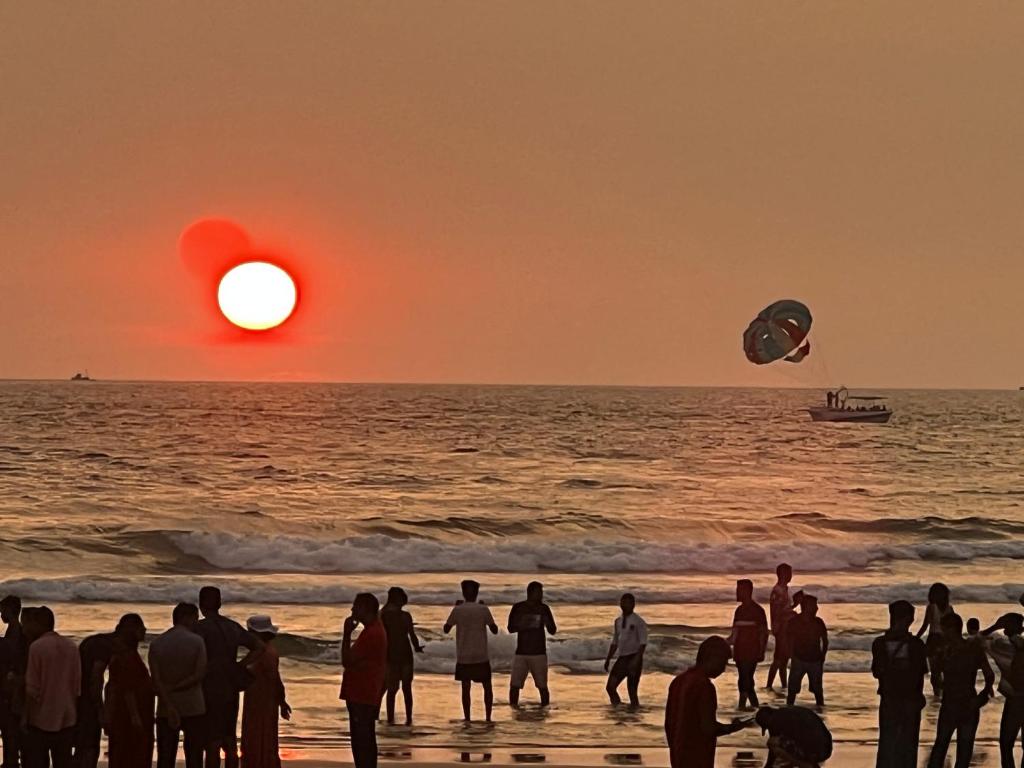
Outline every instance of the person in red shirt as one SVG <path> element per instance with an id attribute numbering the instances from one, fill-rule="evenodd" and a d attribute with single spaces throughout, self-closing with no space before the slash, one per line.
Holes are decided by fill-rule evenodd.
<path id="1" fill-rule="evenodd" d="M 349 716 L 351 746 L 355 768 L 376 768 L 378 756 L 375 727 L 385 686 L 387 663 L 387 634 L 379 615 L 379 602 L 373 594 L 361 593 L 354 598 L 351 616 L 344 621 L 341 648 L 342 663 L 344 671 L 339 699 L 345 700 Z M 365 627 L 353 644 L 352 635 L 360 623 Z"/>
<path id="2" fill-rule="evenodd" d="M 735 732 L 749 725 L 749 720 L 734 719 L 730 724 L 717 722 L 717 695 L 713 680 L 725 671 L 731 655 L 728 642 L 720 636 L 712 636 L 703 641 L 699 647 L 695 665 L 674 679 L 670 686 L 666 705 L 665 728 L 672 768 L 714 768 L 717 740 L 719 736 Z"/>

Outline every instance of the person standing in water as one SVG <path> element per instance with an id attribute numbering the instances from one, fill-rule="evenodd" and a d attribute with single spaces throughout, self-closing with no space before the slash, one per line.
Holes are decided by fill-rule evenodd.
<path id="1" fill-rule="evenodd" d="M 928 603 L 924 620 L 916 635 L 919 639 L 927 632 L 926 646 L 931 682 L 933 693 L 937 696 L 941 695 L 943 682 L 944 644 L 944 638 L 941 626 L 942 618 L 955 612 L 950 602 L 950 590 L 945 584 L 935 583 L 929 588 Z"/>
<path id="2" fill-rule="evenodd" d="M 1001 768 L 1016 768 L 1014 751 L 1024 729 L 1024 617 L 1019 613 L 1009 613 L 1004 615 L 993 625 L 982 632 L 982 636 L 987 637 L 998 630 L 1002 630 L 1006 640 L 1001 643 L 994 637 L 989 648 L 989 653 L 999 666 L 1001 675 L 998 690 L 1004 697 L 1004 705 L 1001 718 L 999 736 Z"/>
<path id="3" fill-rule="evenodd" d="M 461 584 L 463 599 L 457 602 L 444 626 L 445 635 L 456 628 L 456 659 L 455 678 L 461 685 L 464 722 L 471 722 L 471 697 L 472 683 L 477 682 L 483 686 L 486 723 L 492 722 L 493 700 L 492 673 L 490 662 L 487 632 L 498 635 L 498 627 L 488 607 L 478 600 L 480 587 L 478 581 L 464 580 Z"/>
<path id="4" fill-rule="evenodd" d="M 411 726 L 413 717 L 413 699 L 412 686 L 414 675 L 414 663 L 413 650 L 420 654 L 423 649 L 416 634 L 412 617 L 404 608 L 408 602 L 408 596 L 401 587 L 390 587 L 387 600 L 380 613 L 380 618 L 387 632 L 388 640 L 388 667 L 386 683 L 386 711 L 388 724 L 394 725 L 397 693 L 400 686 L 402 690 L 405 709 L 405 724 Z"/>
<path id="5" fill-rule="evenodd" d="M 909 632 L 914 620 L 914 608 L 909 602 L 901 600 L 889 605 L 890 627 L 884 634 L 876 638 L 872 645 L 872 675 L 878 680 L 879 708 L 879 729 L 876 768 L 913 768 L 917 765 L 921 712 L 926 703 L 923 691 L 924 679 L 928 671 L 926 650 L 923 642 Z"/>
<path id="6" fill-rule="evenodd" d="M 800 602 L 801 612 L 789 621 L 787 629 L 791 643 L 792 661 L 787 696 L 787 705 L 793 705 L 801 687 L 802 679 L 806 675 L 808 679 L 808 686 L 815 697 L 817 707 L 823 707 L 825 703 L 823 691 L 823 667 L 829 645 L 827 627 L 821 618 L 817 616 L 818 608 L 817 598 L 806 594 L 801 596 Z"/>
<path id="7" fill-rule="evenodd" d="M 557 629 L 551 610 L 543 600 L 543 585 L 535 580 L 527 586 L 527 599 L 512 606 L 508 620 L 508 632 L 517 634 L 516 652 L 513 661 L 510 680 L 509 703 L 513 708 L 518 707 L 521 691 L 529 674 L 539 692 L 541 707 L 550 705 L 550 694 L 548 686 L 548 662 L 546 650 L 546 634 L 554 635 Z"/>
<path id="8" fill-rule="evenodd" d="M 755 675 L 757 664 L 764 659 L 769 632 L 767 619 L 764 609 L 753 599 L 753 583 L 748 579 L 737 580 L 736 599 L 740 603 L 735 611 L 730 640 L 733 658 L 738 672 L 739 709 L 750 707 L 755 708 L 759 706 L 755 683 Z"/>
<path id="9" fill-rule="evenodd" d="M 263 644 L 263 651 L 249 668 L 254 680 L 244 693 L 242 711 L 240 768 L 281 768 L 279 744 L 279 718 L 290 720 L 291 709 L 286 700 L 286 693 L 279 669 L 280 657 L 274 642 L 279 630 L 268 615 L 256 615 L 249 618 L 246 625 L 247 630 L 257 636 Z"/>
<path id="10" fill-rule="evenodd" d="M 773 658 L 769 670 L 766 689 L 772 690 L 777 672 L 783 689 L 788 688 L 787 668 L 790 654 L 787 624 L 794 613 L 788 587 L 793 577 L 792 567 L 785 562 L 777 566 L 777 582 L 770 593 L 770 610 L 771 632 L 774 638 Z"/>
<path id="11" fill-rule="evenodd" d="M 376 722 L 385 685 L 387 660 L 387 637 L 385 628 L 379 618 L 379 603 L 376 597 L 368 592 L 355 595 L 350 616 L 344 620 L 341 647 L 342 664 L 344 669 L 339 699 L 345 701 L 349 719 L 351 749 L 355 768 L 377 768 L 378 752 L 376 736 Z M 352 635 L 361 623 L 364 627 L 356 640 L 352 642 Z"/>
<path id="12" fill-rule="evenodd" d="M 606 685 L 606 691 L 613 706 L 621 705 L 618 689 L 625 678 L 631 707 L 639 707 L 638 689 L 643 669 L 643 660 L 648 638 L 647 624 L 635 611 L 636 599 L 631 593 L 625 593 L 620 600 L 621 616 L 617 617 L 613 626 L 613 636 L 604 666 L 609 675 Z M 612 657 L 616 658 L 614 666 L 611 666 Z"/>

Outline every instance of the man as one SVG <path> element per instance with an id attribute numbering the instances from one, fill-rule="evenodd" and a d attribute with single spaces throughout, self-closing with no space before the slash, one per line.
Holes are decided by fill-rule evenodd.
<path id="1" fill-rule="evenodd" d="M 833 748 L 832 735 L 819 716 L 807 709 L 793 705 L 780 708 L 764 707 L 758 710 L 755 721 L 762 729 L 762 733 L 768 732 L 768 757 L 764 768 L 772 768 L 777 763 L 817 767 L 831 756 Z"/>
<path id="2" fill-rule="evenodd" d="M 639 707 L 638 690 L 643 668 L 643 662 L 648 636 L 647 624 L 635 611 L 636 599 L 631 593 L 625 593 L 620 600 L 621 616 L 617 617 L 613 626 L 613 636 L 604 666 L 609 675 L 606 685 L 606 691 L 613 706 L 621 705 L 618 689 L 624 678 L 627 682 L 627 690 L 631 707 L 635 708 Z M 615 664 L 609 669 L 612 657 L 616 657 Z"/>
<path id="3" fill-rule="evenodd" d="M 344 622 L 341 648 L 342 664 L 344 669 L 340 698 L 346 702 L 349 718 L 351 748 L 355 768 L 376 768 L 378 755 L 375 728 L 386 677 L 388 646 L 387 633 L 378 615 L 379 603 L 376 597 L 368 593 L 360 593 L 354 598 L 351 615 Z M 360 623 L 365 627 L 353 644 L 352 635 Z"/>
<path id="4" fill-rule="evenodd" d="M 672 768 L 714 768 L 717 737 L 741 730 L 747 723 L 735 718 L 729 725 L 717 722 L 717 694 L 713 681 L 725 671 L 730 657 L 729 643 L 721 636 L 712 636 L 703 641 L 698 649 L 695 665 L 674 679 L 669 688 L 665 716 L 665 728 Z"/>
<path id="5" fill-rule="evenodd" d="M 981 645 L 962 638 L 963 622 L 959 615 L 952 613 L 940 619 L 944 642 L 944 668 L 941 704 L 934 743 L 928 764 L 930 768 L 942 768 L 954 731 L 957 738 L 955 768 L 968 768 L 972 758 L 975 738 L 979 722 L 981 706 L 992 696 L 995 677 Z M 979 670 L 983 675 L 985 686 L 980 698 L 974 686 Z"/>
<path id="6" fill-rule="evenodd" d="M 766 614 L 761 606 L 753 600 L 753 583 L 747 579 L 737 580 L 736 599 L 740 603 L 735 612 L 730 639 L 734 659 L 738 674 L 739 709 L 744 709 L 748 706 L 756 708 L 759 704 L 755 688 L 755 675 L 757 664 L 764 659 L 768 636 L 768 626 Z"/>
<path id="7" fill-rule="evenodd" d="M 0 618 L 7 627 L 4 638 L 10 658 L 10 665 L 0 685 L 0 736 L 3 742 L 3 768 L 19 768 L 21 751 L 21 731 L 20 722 L 24 709 L 24 678 L 27 664 L 28 648 L 27 640 L 24 636 L 20 619 L 21 613 L 21 600 L 17 596 L 7 595 L 0 602 Z"/>
<path id="8" fill-rule="evenodd" d="M 807 675 L 809 687 L 814 696 L 818 707 L 823 707 L 825 703 L 823 692 L 823 667 L 829 647 L 827 627 L 817 615 L 818 605 L 816 597 L 802 594 L 800 602 L 801 612 L 789 620 L 786 630 L 789 636 L 791 655 L 791 666 L 787 697 L 787 705 L 793 705 L 800 690 L 803 677 Z"/>
<path id="9" fill-rule="evenodd" d="M 82 675 L 82 691 L 78 701 L 78 719 L 76 727 L 73 763 L 76 768 L 96 768 L 99 759 L 102 729 L 101 722 L 105 676 L 115 649 L 115 632 L 97 634 L 86 637 L 79 645 L 79 652 Z"/>
<path id="10" fill-rule="evenodd" d="M 263 642 L 236 622 L 219 614 L 222 605 L 220 589 L 206 585 L 199 592 L 199 609 L 204 618 L 197 624 L 196 630 L 205 643 L 207 667 L 203 685 L 205 712 L 203 719 L 204 763 L 207 768 L 220 768 L 220 750 L 224 750 L 224 768 L 238 768 L 237 729 L 239 694 L 252 679 L 245 668 L 256 660 L 262 651 Z M 238 650 L 241 646 L 249 650 L 247 655 L 238 662 Z"/>
<path id="11" fill-rule="evenodd" d="M 787 669 L 789 658 L 789 644 L 786 630 L 788 622 L 794 613 L 788 587 L 793 577 L 792 567 L 785 562 L 776 566 L 777 582 L 770 594 L 770 610 L 771 632 L 774 638 L 773 660 L 770 666 L 767 681 L 767 689 L 772 691 L 776 674 L 778 674 L 781 685 L 785 690 L 788 686 Z"/>
<path id="12" fill-rule="evenodd" d="M 205 708 L 202 685 L 207 669 L 206 644 L 196 631 L 199 620 L 199 609 L 192 603 L 180 603 L 173 610 L 171 628 L 152 641 L 148 654 L 148 661 L 157 697 L 156 724 L 157 756 L 157 768 L 174 768 L 177 758 L 179 740 L 183 733 L 186 768 L 203 768 L 203 731 Z"/>
<path id="13" fill-rule="evenodd" d="M 465 722 L 471 722 L 471 688 L 474 681 L 483 686 L 486 722 L 492 722 L 493 699 L 492 676 L 489 655 L 487 630 L 496 636 L 498 628 L 488 607 L 478 600 L 480 584 L 472 580 L 464 580 L 461 584 L 463 600 L 457 602 L 444 625 L 444 633 L 448 634 L 452 629 L 456 628 L 456 658 L 455 679 L 461 683 L 463 712 Z"/>
<path id="14" fill-rule="evenodd" d="M 423 649 L 415 632 L 413 619 L 410 614 L 403 609 L 408 602 L 408 597 L 404 590 L 398 587 L 391 587 L 388 592 L 388 599 L 380 613 L 380 618 L 387 633 L 388 643 L 387 677 L 386 684 L 387 691 L 386 706 L 388 723 L 393 725 L 395 721 L 395 711 L 397 692 L 401 686 L 405 705 L 406 725 L 411 725 L 413 716 L 413 702 L 412 685 L 414 674 L 413 648 L 419 654 Z"/>
<path id="15" fill-rule="evenodd" d="M 509 703 L 514 708 L 519 706 L 520 694 L 529 673 L 539 691 L 541 707 L 547 707 L 550 703 L 550 693 L 548 685 L 548 664 L 546 650 L 546 634 L 554 635 L 557 629 L 551 610 L 543 601 L 543 584 L 534 580 L 527 587 L 527 599 L 513 605 L 508 618 L 508 632 L 517 634 L 517 644 L 512 666 L 510 682 Z"/>
<path id="16" fill-rule="evenodd" d="M 925 644 L 909 632 L 914 620 L 914 608 L 908 601 L 900 600 L 889 605 L 890 626 L 887 632 L 875 639 L 872 645 L 872 674 L 879 681 L 878 690 L 880 698 L 879 715 L 879 737 L 876 768 L 914 768 L 917 764 L 921 711 L 925 704 L 923 688 L 928 669 Z"/>
<path id="17" fill-rule="evenodd" d="M 33 768 L 45 768 L 52 763 L 53 768 L 69 768 L 71 764 L 77 701 L 81 691 L 81 667 L 79 654 L 74 642 L 56 633 L 54 613 L 46 606 L 26 611 L 25 630 L 30 642 L 26 674 L 26 723 L 25 747 L 26 763 Z"/>
<path id="18" fill-rule="evenodd" d="M 1000 669 L 1001 677 L 998 689 L 1004 697 L 1004 705 L 1000 725 L 999 742 L 1002 768 L 1016 768 L 1014 757 L 1014 749 L 1024 727 L 1024 616 L 1018 613 L 1008 613 L 1003 616 L 992 626 L 982 632 L 982 636 L 987 636 L 1001 629 L 1006 637 L 1006 642 L 1002 644 L 995 641 L 989 646 L 989 652 L 996 661 Z"/>

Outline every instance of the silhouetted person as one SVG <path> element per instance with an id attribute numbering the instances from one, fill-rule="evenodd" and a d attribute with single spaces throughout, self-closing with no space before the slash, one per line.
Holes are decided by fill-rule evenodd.
<path id="1" fill-rule="evenodd" d="M 379 601 L 370 593 L 360 593 L 354 598 L 351 615 L 344 621 L 341 648 L 342 664 L 344 668 L 340 697 L 346 703 L 349 719 L 351 747 L 355 768 L 376 768 L 378 755 L 376 736 L 376 723 L 386 679 L 388 641 L 386 631 L 379 617 Z M 358 638 L 352 643 L 352 634 L 361 623 L 364 627 Z"/>
<path id="2" fill-rule="evenodd" d="M 20 723 L 24 710 L 24 682 L 28 652 L 28 644 L 23 632 L 20 619 L 21 613 L 21 600 L 17 596 L 7 595 L 0 602 L 0 618 L 7 627 L 4 636 L 7 652 L 10 658 L 10 665 L 0 682 L 0 736 L 3 742 L 3 768 L 18 768 L 21 761 L 22 735 Z"/>
<path id="3" fill-rule="evenodd" d="M 108 742 L 109 768 L 151 768 L 154 748 L 154 712 L 155 692 L 149 672 L 138 651 L 138 644 L 145 639 L 146 629 L 142 619 L 136 614 L 126 614 L 121 618 L 115 631 L 114 651 L 109 663 L 109 682 L 107 686 L 106 706 Z"/>
<path id="4" fill-rule="evenodd" d="M 221 595 L 219 588 L 205 585 L 199 592 L 199 608 L 204 618 L 197 625 L 196 630 L 206 645 L 207 669 L 203 684 L 205 706 L 204 723 L 204 761 L 206 768 L 219 768 L 222 749 L 225 768 L 238 768 L 237 726 L 239 707 L 239 694 L 252 680 L 245 668 L 257 658 L 262 648 L 260 640 L 235 621 L 220 615 Z M 239 647 L 249 650 L 241 662 L 237 659 Z"/>
<path id="5" fill-rule="evenodd" d="M 625 593 L 620 600 L 621 616 L 616 618 L 613 627 L 613 636 L 604 666 L 609 675 L 606 685 L 606 691 L 613 707 L 622 703 L 617 690 L 625 678 L 631 707 L 639 707 L 638 691 L 643 669 L 644 655 L 648 639 L 647 623 L 635 611 L 636 599 L 631 593 Z M 610 667 L 613 656 L 616 662 Z"/>
<path id="6" fill-rule="evenodd" d="M 814 596 L 802 595 L 800 603 L 801 612 L 790 620 L 787 626 L 791 647 L 791 666 L 787 697 L 787 704 L 792 705 L 800 691 L 803 677 L 807 676 L 809 688 L 813 694 L 818 708 L 825 705 L 823 690 L 823 667 L 827 654 L 829 645 L 827 628 L 823 620 L 817 616 L 818 608 L 817 600 Z"/>
<path id="7" fill-rule="evenodd" d="M 455 678 L 461 685 L 463 714 L 466 722 L 471 721 L 471 694 L 472 682 L 480 683 L 483 687 L 486 721 L 491 723 L 493 706 L 492 672 L 490 663 L 487 632 L 498 634 L 498 628 L 488 607 L 478 600 L 480 584 L 472 580 L 464 580 L 461 584 L 463 599 L 456 603 L 443 628 L 446 635 L 456 628 L 456 657 Z"/>
<path id="8" fill-rule="evenodd" d="M 755 720 L 756 724 L 768 735 L 768 755 L 765 768 L 772 768 L 777 761 L 786 764 L 795 764 L 817 766 L 831 757 L 833 746 L 832 735 L 820 717 L 811 710 L 791 705 L 779 708 L 764 707 L 758 710 Z"/>
<path id="9" fill-rule="evenodd" d="M 717 722 L 717 694 L 713 681 L 725 671 L 730 657 L 729 643 L 721 636 L 711 636 L 700 644 L 694 666 L 677 676 L 670 685 L 666 702 L 665 727 L 672 768 L 714 768 L 717 737 L 733 733 L 745 727 L 746 723 L 735 718 L 729 725 Z"/>
<path id="10" fill-rule="evenodd" d="M 955 768 L 968 768 L 972 757 L 981 708 L 993 694 L 995 677 L 981 645 L 962 638 L 963 627 L 962 618 L 953 612 L 942 617 L 941 624 L 944 635 L 944 676 L 941 705 L 934 742 L 929 761 L 929 768 L 942 768 L 954 731 L 957 741 Z M 985 687 L 979 696 L 975 686 L 978 671 L 984 675 Z"/>
<path id="11" fill-rule="evenodd" d="M 966 623 L 966 627 L 967 639 L 972 640 L 980 640 L 980 621 L 976 618 L 969 618 Z"/>
<path id="12" fill-rule="evenodd" d="M 740 604 L 735 610 L 731 636 L 732 654 L 738 673 L 739 708 L 744 710 L 748 705 L 756 708 L 759 704 L 755 688 L 755 672 L 758 663 L 764 659 L 769 632 L 767 619 L 764 609 L 753 600 L 753 583 L 747 579 L 737 580 L 736 599 Z"/>
<path id="13" fill-rule="evenodd" d="M 196 605 L 189 603 L 180 603 L 172 611 L 173 626 L 151 642 L 148 653 L 148 660 L 151 676 L 157 696 L 156 720 L 157 768 L 175 768 L 179 742 L 182 736 L 186 768 L 202 768 L 205 715 L 206 709 L 202 685 L 207 669 L 206 644 L 196 631 L 199 620 L 199 611 Z"/>
<path id="14" fill-rule="evenodd" d="M 82 680 L 82 690 L 78 700 L 77 721 L 75 732 L 73 763 L 76 768 L 96 768 L 99 759 L 102 730 L 103 698 L 105 678 L 115 647 L 115 631 L 87 636 L 79 645 Z"/>
<path id="15" fill-rule="evenodd" d="M 1004 705 L 1000 725 L 999 739 L 1001 763 L 1002 768 L 1015 768 L 1014 749 L 1024 730 L 1024 616 L 1018 613 L 1009 613 L 1004 615 L 992 626 L 982 632 L 986 636 L 1002 629 L 1006 637 L 1006 648 L 1000 647 L 994 640 L 990 652 L 1000 666 L 1001 677 L 998 690 L 1004 697 Z"/>
<path id="16" fill-rule="evenodd" d="M 827 391 L 827 406 L 829 409 L 833 408 L 835 397 L 832 391 Z"/>
<path id="17" fill-rule="evenodd" d="M 787 669 L 790 653 L 787 625 L 794 613 L 789 593 L 789 585 L 792 580 L 793 574 L 791 565 L 784 563 L 777 566 L 777 582 L 770 593 L 770 610 L 771 632 L 774 637 L 773 659 L 769 669 L 766 687 L 771 691 L 777 672 L 782 687 L 786 688 L 788 684 Z"/>
<path id="18" fill-rule="evenodd" d="M 510 682 L 509 703 L 513 708 L 519 705 L 520 694 L 528 674 L 532 677 L 540 695 L 540 706 L 548 706 L 550 702 L 550 693 L 548 685 L 548 662 L 546 650 L 546 633 L 554 635 L 557 629 L 551 610 L 543 601 L 543 585 L 535 580 L 527 586 L 527 599 L 513 605 L 508 618 L 508 632 L 517 634 L 517 643 L 511 671 Z"/>
<path id="19" fill-rule="evenodd" d="M 950 603 L 950 592 L 947 586 L 941 583 L 935 583 L 929 589 L 927 606 L 924 620 L 916 635 L 919 639 L 927 631 L 926 645 L 932 689 L 936 696 L 941 694 L 943 678 L 943 666 L 944 656 L 943 652 L 944 638 L 941 626 L 941 620 L 945 616 L 955 612 Z"/>
<path id="20" fill-rule="evenodd" d="M 414 663 L 413 650 L 422 653 L 423 649 L 415 632 L 413 619 L 410 614 L 403 609 L 408 602 L 407 592 L 398 587 L 391 587 L 388 592 L 388 598 L 380 613 L 380 618 L 386 630 L 388 639 L 388 656 L 386 708 L 388 724 L 394 724 L 397 690 L 401 687 L 403 694 L 407 726 L 412 724 L 414 704 L 412 689 L 414 674 Z"/>
<path id="21" fill-rule="evenodd" d="M 279 670 L 279 655 L 274 643 L 278 630 L 268 615 L 257 615 L 249 618 L 245 627 L 264 643 L 263 652 L 248 669 L 253 674 L 253 682 L 244 692 L 241 733 L 241 768 L 281 768 L 279 741 L 279 718 L 290 719 L 292 710 L 287 702 L 285 689 Z"/>
<path id="22" fill-rule="evenodd" d="M 81 688 L 81 665 L 77 647 L 74 642 L 55 632 L 55 620 L 52 611 L 46 606 L 25 610 L 24 629 L 30 643 L 29 648 L 26 675 L 26 730 L 24 749 L 27 764 L 32 768 L 69 768 L 71 764 L 77 701 Z"/>
<path id="23" fill-rule="evenodd" d="M 924 679 L 928 672 L 926 650 L 923 642 L 909 632 L 914 619 L 914 608 L 910 603 L 900 600 L 889 605 L 890 626 L 887 632 L 875 639 L 872 645 L 872 674 L 879 682 L 879 735 L 876 767 L 881 768 L 916 768 L 920 729 L 921 711 L 925 704 L 923 689 Z"/>

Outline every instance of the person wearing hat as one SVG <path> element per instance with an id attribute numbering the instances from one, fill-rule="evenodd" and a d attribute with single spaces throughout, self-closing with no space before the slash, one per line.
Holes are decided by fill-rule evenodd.
<path id="1" fill-rule="evenodd" d="M 721 636 L 711 636 L 702 642 L 698 649 L 695 664 L 672 681 L 666 703 L 665 728 L 672 768 L 714 768 L 717 737 L 733 733 L 749 725 L 749 720 L 735 719 L 729 724 L 717 722 L 717 694 L 713 681 L 725 671 L 731 656 L 729 643 Z"/>
<path id="2" fill-rule="evenodd" d="M 999 741 L 1002 768 L 1016 768 L 1014 757 L 1014 749 L 1024 727 L 1024 616 L 1019 613 L 1009 613 L 1004 615 L 992 626 L 983 631 L 982 635 L 987 636 L 1001 629 L 1007 639 L 1001 643 L 993 641 L 988 651 L 995 661 L 1001 672 L 998 690 L 1004 697 L 1004 705 L 1000 725 Z"/>
<path id="3" fill-rule="evenodd" d="M 761 707 L 755 717 L 755 722 L 768 736 L 768 757 L 764 768 L 773 768 L 777 760 L 781 763 L 806 768 L 814 768 L 831 757 L 833 746 L 832 735 L 820 717 L 809 709 L 791 705 L 777 708 Z"/>
<path id="4" fill-rule="evenodd" d="M 279 654 L 273 642 L 279 631 L 268 615 L 254 615 L 247 620 L 246 628 L 263 643 L 263 651 L 248 668 L 254 682 L 244 691 L 241 733 L 241 768 L 280 768 L 278 724 L 280 717 L 286 720 L 290 719 L 291 709 L 286 700 L 285 688 L 279 672 Z"/>

